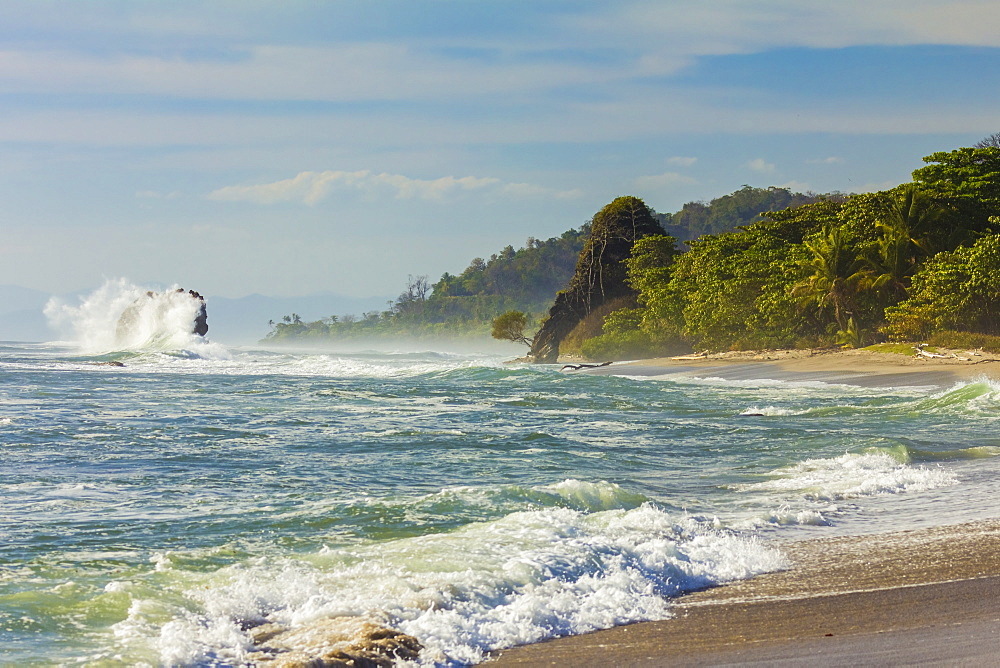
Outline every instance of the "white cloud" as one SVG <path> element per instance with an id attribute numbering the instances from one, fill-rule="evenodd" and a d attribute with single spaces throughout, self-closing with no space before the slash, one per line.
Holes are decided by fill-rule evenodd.
<path id="1" fill-rule="evenodd" d="M 775 172 L 775 165 L 767 162 L 762 158 L 756 158 L 746 163 L 746 167 L 754 171 L 765 174 L 769 174 Z"/>
<path id="2" fill-rule="evenodd" d="M 166 199 L 168 200 L 178 199 L 182 196 L 179 192 L 173 191 L 165 193 L 163 192 L 152 190 L 142 190 L 135 193 L 136 199 Z"/>
<path id="3" fill-rule="evenodd" d="M 666 163 L 670 165 L 682 167 L 689 167 L 694 165 L 697 161 L 697 157 L 691 157 L 676 156 L 667 158 Z"/>
<path id="4" fill-rule="evenodd" d="M 1000 32 L 994 28 L 1000 21 L 1000 6 L 992 0 L 961 0 L 945 3 L 935 0 L 885 0 L 875 3 L 864 0 L 843 0 L 833 3 L 804 3 L 799 0 L 716 0 L 710 3 L 687 0 L 637 0 L 625 5 L 615 4 L 602 11 L 579 17 L 576 23 L 591 33 L 592 40 L 614 42 L 628 34 L 629 43 L 652 47 L 646 58 L 652 60 L 655 52 L 665 59 L 743 53 L 786 47 L 836 48 L 876 44 L 896 45 L 945 44 L 976 46 L 1000 46 Z"/>
<path id="5" fill-rule="evenodd" d="M 221 201 L 246 201 L 261 204 L 272 204 L 282 202 L 297 202 L 312 205 L 322 201 L 336 188 L 360 191 L 371 194 L 388 190 L 396 199 L 417 199 L 433 201 L 442 201 L 449 195 L 465 191 L 480 191 L 497 192 L 516 197 L 552 196 L 562 198 L 569 198 L 579 196 L 579 191 L 560 191 L 525 183 L 506 183 L 499 179 L 491 177 L 459 177 L 447 176 L 429 180 L 413 178 L 398 174 L 374 173 L 368 170 L 350 171 L 301 172 L 292 178 L 265 184 L 228 186 L 213 191 L 206 196 L 210 199 Z"/>
<path id="6" fill-rule="evenodd" d="M 635 186 L 643 190 L 650 189 L 667 189 L 685 186 L 694 185 L 698 183 L 694 178 L 675 172 L 666 172 L 661 174 L 642 176 L 635 180 Z"/>
<path id="7" fill-rule="evenodd" d="M 492 43 L 480 37 L 414 35 L 390 41 L 328 42 L 319 46 L 247 41 L 226 33 L 226 26 L 216 27 L 229 58 L 184 57 L 178 54 L 75 51 L 64 39 L 47 49 L 8 49 L 0 52 L 0 92 L 63 92 L 149 94 L 235 100 L 325 100 L 329 101 L 469 99 L 484 95 L 527 95 L 579 86 L 624 84 L 640 77 L 670 76 L 702 56 L 747 53 L 789 47 L 836 48 L 861 45 L 949 44 L 1000 47 L 1000 5 L 992 0 L 884 0 L 878 3 L 844 0 L 834 3 L 803 3 L 799 0 L 719 0 L 709 3 L 686 0 L 637 0 L 627 4 L 609 3 L 595 11 L 581 8 L 540 23 L 541 39 L 517 34 L 499 35 Z M 603 60 L 552 58 L 544 54 L 579 51 L 581 43 L 590 45 L 595 54 L 611 49 L 617 57 Z M 162 26 L 199 23 L 200 17 L 183 10 L 144 18 Z M 463 57 L 464 47 L 494 50 L 503 56 L 485 60 Z M 144 34 L 139 16 L 131 28 L 133 36 Z M 120 25 L 123 36 L 131 29 Z"/>
<path id="8" fill-rule="evenodd" d="M 778 187 L 788 189 L 789 191 L 803 193 L 813 192 L 813 188 L 809 183 L 793 180 L 779 185 Z"/>
<path id="9" fill-rule="evenodd" d="M 806 161 L 807 164 L 841 164 L 845 161 L 843 158 L 835 156 L 830 156 L 830 157 L 815 159 L 811 159 Z"/>

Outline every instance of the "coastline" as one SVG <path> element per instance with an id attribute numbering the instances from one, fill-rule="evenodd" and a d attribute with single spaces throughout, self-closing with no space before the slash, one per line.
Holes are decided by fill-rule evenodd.
<path id="1" fill-rule="evenodd" d="M 892 665 L 922 663 L 947 663 L 951 665 L 988 665 L 1000 658 L 1000 520 L 890 533 L 827 538 L 788 543 L 780 546 L 792 563 L 789 569 L 681 596 L 675 603 L 673 617 L 664 621 L 646 622 L 499 651 L 487 664 L 497 666 L 588 665 L 670 666 L 743 664 L 780 662 L 791 665 Z"/>
<path id="2" fill-rule="evenodd" d="M 486 663 L 492 666 L 687 666 L 760 664 L 846 666 L 915 664 L 986 665 L 1000 662 L 1000 519 L 888 533 L 822 538 L 778 544 L 791 562 L 790 569 L 683 595 L 674 602 L 672 619 L 635 623 L 583 635 L 555 639 L 496 652 Z M 776 350 L 717 353 L 694 359 L 653 358 L 569 372 L 651 378 L 675 376 L 750 381 L 820 382 L 871 387 L 911 386 L 948 388 L 956 383 L 1000 378 L 1000 356 L 974 351 L 942 351 L 942 358 L 858 350 Z"/>
<path id="3" fill-rule="evenodd" d="M 983 378 L 1000 379 L 1000 356 L 978 351 L 941 351 L 942 357 L 927 357 L 860 350 L 813 350 L 740 351 L 710 354 L 695 359 L 657 358 L 615 363 L 605 367 L 580 369 L 583 373 L 645 377 L 681 376 L 699 378 L 717 377 L 727 380 L 771 380 L 801 382 L 818 382 L 875 387 L 906 386 L 928 386 L 949 387 L 955 383 Z"/>

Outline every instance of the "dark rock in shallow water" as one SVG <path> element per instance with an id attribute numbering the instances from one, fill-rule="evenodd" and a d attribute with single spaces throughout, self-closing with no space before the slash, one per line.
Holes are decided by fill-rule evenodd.
<path id="1" fill-rule="evenodd" d="M 200 301 L 198 314 L 195 319 L 193 333 L 203 337 L 208 333 L 207 310 L 205 300 L 200 294 L 192 291 L 188 291 Z"/>

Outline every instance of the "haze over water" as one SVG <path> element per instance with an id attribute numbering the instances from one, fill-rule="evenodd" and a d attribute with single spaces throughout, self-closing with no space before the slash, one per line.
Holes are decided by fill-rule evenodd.
<path id="1" fill-rule="evenodd" d="M 998 469 L 1000 388 L 987 380 L 949 387 L 866 388 L 810 383 L 632 378 L 560 373 L 558 367 L 505 365 L 499 356 L 440 353 L 268 351 L 209 343 L 161 321 L 161 331 L 121 346 L 104 337 L 121 294 L 110 288 L 87 308 L 65 316 L 79 325 L 74 343 L 0 344 L 0 505 L 0 658 L 9 665 L 238 665 L 254 651 L 251 628 L 267 622 L 300 629 L 327 617 L 361 617 L 417 637 L 424 665 L 463 665 L 478 662 L 492 649 L 669 615 L 671 598 L 687 590 L 784 567 L 781 542 L 844 533 L 868 533 L 992 517 L 991 486 Z"/>

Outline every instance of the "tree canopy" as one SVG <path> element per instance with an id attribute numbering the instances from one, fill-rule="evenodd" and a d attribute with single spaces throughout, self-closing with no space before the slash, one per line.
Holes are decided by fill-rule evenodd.
<path id="1" fill-rule="evenodd" d="M 555 361 L 562 341 L 592 357 L 611 358 L 672 353 L 681 350 L 711 350 L 865 344 L 888 339 L 921 338 L 940 331 L 957 331 L 1000 335 L 1000 221 L 1000 148 L 987 143 L 974 147 L 933 153 L 913 173 L 913 181 L 881 192 L 827 196 L 793 193 L 781 188 L 745 188 L 707 203 L 688 203 L 676 214 L 658 214 L 636 197 L 618 197 L 600 210 L 581 228 L 544 241 L 532 238 L 519 250 L 510 245 L 486 259 L 476 257 L 461 274 L 446 273 L 433 285 L 424 276 L 410 277 L 404 290 L 387 310 L 308 323 L 294 314 L 273 325 L 272 338 L 428 335 L 489 332 L 498 338 L 527 343 L 526 327 L 552 305 L 530 345 L 538 361 Z"/>

